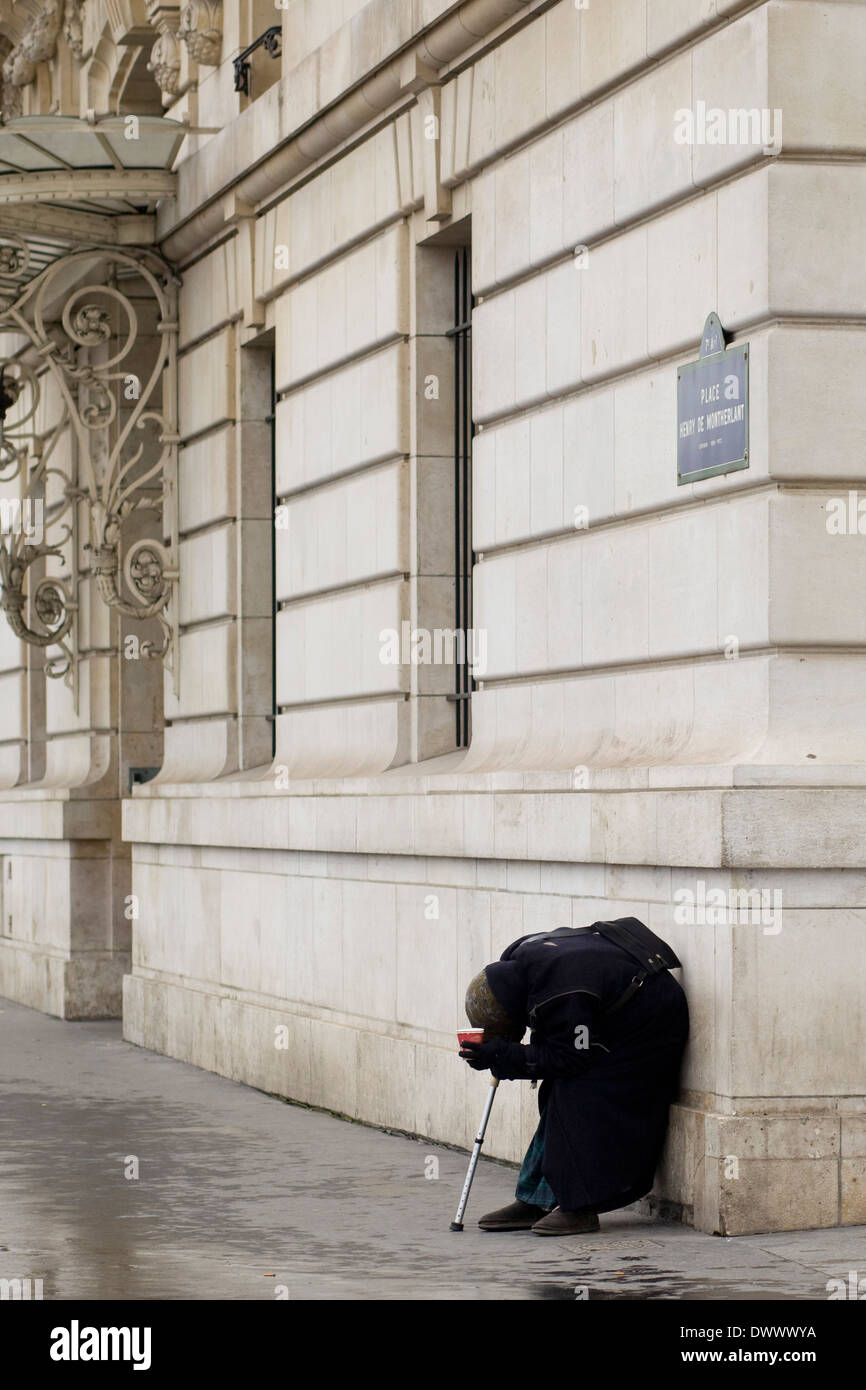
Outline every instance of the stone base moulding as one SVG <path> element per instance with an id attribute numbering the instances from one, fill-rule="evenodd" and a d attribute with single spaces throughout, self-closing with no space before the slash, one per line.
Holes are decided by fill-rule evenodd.
<path id="1" fill-rule="evenodd" d="M 130 966 L 130 953 L 94 952 L 67 957 L 0 939 L 0 996 L 41 1012 L 66 1020 L 115 1019 L 120 1017 L 123 979 Z"/>
<path id="2" fill-rule="evenodd" d="M 673 1106 L 667 1144 L 667 1160 L 654 1192 L 653 1205 L 660 1210 L 677 1210 L 699 1230 L 725 1236 L 866 1224 L 866 1113 L 861 1109 L 823 1109 L 818 1100 L 804 1101 L 804 1111 L 797 1113 L 794 1102 L 773 1100 L 768 1104 L 783 1105 L 783 1113 L 721 1114 L 680 1104 Z M 863 1098 L 852 1098 L 851 1105 L 863 1106 Z"/>
<path id="3" fill-rule="evenodd" d="M 130 863 L 128 848 L 117 839 L 117 802 L 78 800 L 29 793 L 29 799 L 0 801 L 0 996 L 63 1019 L 116 1018 L 120 1016 L 123 977 L 130 967 L 131 922 L 128 918 Z"/>

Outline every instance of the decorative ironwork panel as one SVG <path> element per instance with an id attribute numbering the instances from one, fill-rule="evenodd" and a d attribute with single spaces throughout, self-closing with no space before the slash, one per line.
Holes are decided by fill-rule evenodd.
<path id="1" fill-rule="evenodd" d="M 79 512 L 83 512 L 89 532 L 85 546 L 99 595 L 110 609 L 136 621 L 158 620 L 162 638 L 141 644 L 142 655 L 160 659 L 178 683 L 177 602 L 172 603 L 178 579 L 177 424 L 177 275 L 155 252 L 90 245 L 54 261 L 0 307 L 0 332 L 24 334 L 30 349 L 0 362 L 0 483 L 21 478 L 21 507 L 38 510 L 44 525 L 38 539 L 32 527 L 4 527 L 0 542 L 0 605 L 16 635 L 27 644 L 48 648 L 47 675 L 64 679 L 77 693 L 79 553 Z M 47 366 L 62 401 L 59 417 L 48 431 L 36 429 L 41 399 L 40 364 Z M 124 540 L 125 522 L 145 509 L 161 519 L 161 539 Z M 0 275 L 21 275 L 28 248 L 7 235 L 0 249 Z M 53 557 L 62 559 L 68 546 L 71 572 L 68 578 L 44 577 L 27 586 L 27 573 Z M 139 310 L 143 303 L 155 319 L 155 333 L 143 333 Z M 63 438 L 71 439 L 70 459 L 60 465 L 58 445 Z M 7 428 L 6 417 L 23 396 L 25 408 Z"/>

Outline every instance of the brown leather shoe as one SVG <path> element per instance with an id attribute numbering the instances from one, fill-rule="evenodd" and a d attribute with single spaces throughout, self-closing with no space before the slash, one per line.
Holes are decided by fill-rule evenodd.
<path id="1" fill-rule="evenodd" d="M 482 1216 L 477 1223 L 480 1228 L 487 1231 L 513 1231 L 533 1228 L 546 1213 L 546 1209 L 538 1206 L 527 1204 L 517 1199 L 506 1207 Z"/>
<path id="2" fill-rule="evenodd" d="M 551 1213 L 535 1223 L 531 1229 L 538 1235 L 562 1236 L 592 1233 L 600 1229 L 598 1217 L 592 1207 L 567 1212 L 557 1206 Z"/>

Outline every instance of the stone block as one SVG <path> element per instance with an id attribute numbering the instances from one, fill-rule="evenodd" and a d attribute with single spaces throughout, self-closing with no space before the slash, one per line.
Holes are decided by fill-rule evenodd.
<path id="1" fill-rule="evenodd" d="M 276 875 L 252 872 L 246 873 L 223 872 L 220 877 L 220 984 L 284 999 L 289 997 L 285 880 Z"/>
<path id="2" fill-rule="evenodd" d="M 474 625 L 486 634 L 487 650 L 487 679 L 514 673 L 517 665 L 516 638 L 516 558 L 508 554 L 489 559 L 476 567 L 474 585 Z"/>
<path id="3" fill-rule="evenodd" d="M 471 1088 L 473 1100 L 475 1092 L 472 1082 L 475 1074 L 459 1059 L 457 1041 L 455 1036 L 450 1049 L 415 1045 L 415 1108 L 411 1128 L 420 1135 L 468 1147 L 472 1146 L 477 1128 L 478 1117 L 470 1121 L 471 1107 L 468 1093 Z M 456 1032 L 456 1024 L 451 1035 Z"/>
<path id="4" fill-rule="evenodd" d="M 841 1208 L 839 1221 L 841 1225 L 861 1226 L 866 1224 L 866 1157 L 849 1158 L 840 1161 Z"/>
<path id="5" fill-rule="evenodd" d="M 403 612 L 404 584 L 391 582 L 344 594 L 294 605 L 277 614 L 277 700 L 282 706 L 360 695 L 382 694 L 403 688 L 404 668 L 380 659 L 387 650 L 380 635 L 384 632 L 400 634 Z"/>
<path id="6" fill-rule="evenodd" d="M 532 157 L 537 147 L 521 150 L 494 168 L 492 175 L 495 216 L 495 281 L 500 284 L 524 270 L 532 261 L 530 232 L 533 219 L 525 213 L 530 206 Z"/>
<path id="7" fill-rule="evenodd" d="M 279 533 L 277 552 L 277 598 L 286 599 L 367 580 L 402 569 L 402 486 L 405 481 L 402 465 L 395 465 L 351 477 L 341 485 L 304 495 L 286 504 L 286 528 Z"/>
<path id="8" fill-rule="evenodd" d="M 546 113 L 549 119 L 559 116 L 577 103 L 581 97 L 581 64 L 580 60 L 582 12 L 577 9 L 572 0 L 567 1 L 548 11 L 544 18 L 546 46 Z"/>
<path id="9" fill-rule="evenodd" d="M 367 1122 L 386 1127 L 409 1129 L 414 1120 L 416 1103 L 415 1062 L 417 1044 L 378 1033 L 362 1032 L 358 1036 L 358 1068 L 360 1076 L 364 1078 L 363 1092 L 359 1094 L 358 1104 L 363 1106 L 364 1117 Z"/>
<path id="10" fill-rule="evenodd" d="M 582 286 L 585 282 L 585 272 L 576 260 L 562 264 L 547 272 L 544 278 L 546 298 L 546 389 L 548 395 L 557 395 L 575 387 L 580 383 L 581 369 L 580 307 Z M 518 317 L 518 336 L 522 330 Z"/>
<path id="11" fill-rule="evenodd" d="M 572 517 L 566 517 L 563 496 L 564 451 L 563 434 L 563 409 L 558 407 L 539 411 L 530 418 L 530 445 L 529 449 L 530 491 L 529 534 L 537 535 L 559 531 L 570 524 Z"/>
<path id="12" fill-rule="evenodd" d="M 182 532 L 191 531 L 216 521 L 227 519 L 235 515 L 234 456 L 234 430 L 228 425 L 198 442 L 190 445 L 180 451 L 178 471 L 179 483 L 179 523 Z"/>
<path id="13" fill-rule="evenodd" d="M 455 888 L 431 885 L 398 885 L 396 889 L 397 913 L 397 975 L 396 1022 L 416 1029 L 424 1028 L 453 1034 L 461 1015 L 455 1014 L 457 930 Z"/>
<path id="14" fill-rule="evenodd" d="M 647 313 L 648 259 L 647 229 L 640 227 L 610 241 L 591 251 L 588 265 L 583 272 L 580 357 L 582 379 L 588 382 L 637 365 L 646 359 L 648 326 Z"/>
<path id="15" fill-rule="evenodd" d="M 785 409 L 771 410 L 769 421 L 771 474 L 776 478 L 801 480 L 813 478 L 850 479 L 853 486 L 864 478 L 859 454 L 860 416 L 850 392 L 850 376 L 857 377 L 866 365 L 866 333 L 850 325 L 843 330 L 832 328 L 780 329 L 769 334 L 769 402 L 784 401 Z"/>
<path id="16" fill-rule="evenodd" d="M 542 124 L 546 116 L 546 90 L 547 64 L 545 24 L 536 22 L 526 27 L 494 49 L 494 78 L 497 96 L 495 122 L 496 147 L 503 149 Z"/>
<path id="17" fill-rule="evenodd" d="M 761 169 L 724 185 L 717 191 L 718 221 L 718 279 L 717 304 L 719 317 L 727 330 L 735 331 L 740 325 L 767 316 L 770 304 L 770 262 L 769 258 L 770 194 L 769 169 Z"/>
<path id="18" fill-rule="evenodd" d="M 342 949 L 344 1005 L 347 1011 L 377 1020 L 395 1019 L 397 981 L 396 889 L 393 885 L 364 882 L 348 882 L 343 885 Z"/>
<path id="19" fill-rule="evenodd" d="M 856 1093 L 856 1075 L 851 1059 L 864 1025 L 863 1012 L 851 983 L 862 951 L 858 919 L 850 911 L 786 910 L 783 904 L 765 924 L 742 923 L 733 927 L 733 989 L 745 1025 L 737 1029 L 732 1042 L 734 1093 L 797 1096 L 835 1096 Z M 830 931 L 839 955 L 822 952 L 818 944 Z M 796 982 L 805 968 L 809 974 L 808 1000 Z M 763 876 L 769 896 L 776 890 L 771 872 Z M 772 1034 L 772 1056 L 754 1050 L 767 1048 Z M 820 1044 L 813 1047 L 808 1043 L 820 1035 Z"/>
<path id="20" fill-rule="evenodd" d="M 225 323 L 238 312 L 235 261 L 237 242 L 231 239 L 185 270 L 180 294 L 179 343 L 181 348 L 211 332 L 216 327 Z"/>
<path id="21" fill-rule="evenodd" d="M 181 635 L 180 644 L 181 662 L 180 692 L 177 697 L 167 688 L 165 697 L 167 718 L 174 719 L 233 712 L 235 699 L 236 646 L 234 623 L 227 623 L 194 630 Z"/>
<path id="22" fill-rule="evenodd" d="M 646 658 L 649 653 L 649 630 L 646 598 L 649 579 L 649 543 L 647 530 L 640 525 L 613 532 L 587 536 L 582 543 L 584 612 L 583 633 L 585 662 L 593 664 Z"/>
<path id="23" fill-rule="evenodd" d="M 709 306 L 715 302 L 717 278 L 717 213 L 714 196 L 710 195 L 670 212 L 650 225 L 647 236 L 648 314 L 648 347 L 650 356 L 660 356 L 684 348 L 700 333 Z"/>
<path id="24" fill-rule="evenodd" d="M 305 991 L 299 997 L 328 1010 L 347 1008 L 348 991 L 343 969 L 343 938 L 346 907 L 344 893 L 347 884 L 325 878 L 303 879 L 292 885 L 290 925 L 293 937 L 296 989 Z"/>
<path id="25" fill-rule="evenodd" d="M 783 165 L 775 164 L 769 167 L 770 313 L 852 317 L 863 313 L 866 308 L 866 268 L 855 228 L 866 216 L 866 170 L 856 165 L 803 163 Z"/>
<path id="26" fill-rule="evenodd" d="M 562 221 L 564 246 L 584 246 L 614 224 L 614 104 L 612 100 L 593 107 L 563 126 L 563 204 Z"/>
<path id="27" fill-rule="evenodd" d="M 490 437 L 495 456 L 494 465 L 495 510 L 494 517 L 494 529 L 489 539 L 491 544 L 502 544 L 527 536 L 527 519 L 531 514 L 531 420 L 524 418 L 498 428 Z"/>
<path id="28" fill-rule="evenodd" d="M 510 406 L 526 406 L 544 398 L 546 392 L 547 358 L 551 345 L 548 338 L 547 306 L 549 277 L 540 275 L 522 283 L 513 291 L 515 324 L 515 394 Z"/>
<path id="29" fill-rule="evenodd" d="M 707 128 L 702 134 L 699 120 L 695 120 L 695 141 L 692 147 L 695 184 L 709 183 L 733 171 L 766 158 L 761 137 L 774 135 L 769 88 L 768 21 L 769 6 L 761 6 L 717 30 L 695 46 L 692 52 L 693 65 L 692 112 L 697 116 L 697 103 L 702 102 L 707 115 Z M 725 112 L 724 143 L 710 143 L 708 137 L 715 135 L 710 126 L 713 111 Z M 739 118 L 734 130 L 730 111 L 759 114 L 755 128 L 750 117 L 741 130 Z M 762 129 L 761 112 L 768 112 Z"/>
<path id="30" fill-rule="evenodd" d="M 581 12 L 580 58 L 581 64 L 581 92 L 585 98 L 622 79 L 646 60 L 646 14 L 647 0 L 610 0 L 604 5 L 591 5 Z"/>
<path id="31" fill-rule="evenodd" d="M 514 292 L 505 292 L 476 306 L 473 315 L 472 349 L 473 355 L 473 401 L 476 423 L 482 423 L 512 407 L 516 396 L 516 308 Z"/>
<path id="32" fill-rule="evenodd" d="M 528 220 L 529 238 L 529 250 L 528 261 L 532 264 L 539 264 L 558 255 L 564 246 L 563 221 L 564 170 L 563 161 L 563 131 L 558 129 L 531 145 L 527 153 L 529 168 L 527 199 L 517 217 L 524 226 Z M 502 209 L 497 199 L 497 216 L 509 218 L 508 210 Z M 516 162 L 516 157 L 501 167 L 507 168 Z"/>
<path id="33" fill-rule="evenodd" d="M 306 380 L 354 356 L 385 343 L 408 330 L 407 261 L 408 246 L 405 228 L 401 223 L 288 290 L 276 303 L 276 383 L 279 391 Z"/>
<path id="34" fill-rule="evenodd" d="M 235 335 L 232 326 L 182 356 L 179 361 L 179 396 L 180 406 L 179 427 L 181 436 L 185 439 L 235 418 L 234 380 L 234 357 Z"/>
<path id="35" fill-rule="evenodd" d="M 648 536 L 649 652 L 655 658 L 679 657 L 713 648 L 717 640 L 717 613 L 718 591 L 716 517 L 713 510 L 705 509 L 662 521 L 651 528 Z"/>
<path id="36" fill-rule="evenodd" d="M 236 578 L 236 531 L 232 524 L 180 541 L 180 623 L 185 625 L 234 614 L 237 608 Z"/>
<path id="37" fill-rule="evenodd" d="M 678 488 L 671 426 L 675 416 L 675 382 L 669 369 L 640 375 L 622 380 L 603 398 L 607 414 L 604 458 L 612 460 L 613 468 L 607 491 L 607 508 L 600 519 L 615 512 L 619 516 L 672 505 L 682 500 L 683 489 Z"/>
<path id="38" fill-rule="evenodd" d="M 572 537 L 552 545 L 547 549 L 547 590 L 545 604 L 547 613 L 546 650 L 546 669 L 574 670 L 582 665 L 583 655 L 582 558 L 580 548 L 582 542 L 579 537 Z"/>
<path id="39" fill-rule="evenodd" d="M 687 36 L 710 24 L 716 17 L 716 0 L 647 0 L 647 48 L 648 56 L 654 57 L 679 43 Z"/>
<path id="40" fill-rule="evenodd" d="M 859 597 L 866 572 L 866 549 L 859 534 L 835 534 L 830 500 L 825 493 L 785 493 L 772 499 L 769 510 L 770 641 L 785 643 L 832 643 L 861 646 L 866 638 L 866 614 Z M 835 493 L 846 500 L 845 493 Z"/>
<path id="41" fill-rule="evenodd" d="M 769 8 L 767 14 L 769 86 L 770 104 L 784 113 L 784 144 L 798 150 L 862 152 L 866 140 L 861 105 L 862 71 L 866 47 L 866 14 L 860 6 L 844 4 L 830 8 L 814 3 L 786 4 Z"/>
<path id="42" fill-rule="evenodd" d="M 614 100 L 614 190 L 616 223 L 623 223 L 690 190 L 691 180 L 692 146 L 675 142 L 676 111 L 691 106 L 691 53 L 684 53 L 628 86 Z"/>
<path id="43" fill-rule="evenodd" d="M 310 1093 L 320 1098 L 317 1103 L 339 1114 L 357 1117 L 359 1102 L 358 1089 L 360 1070 L 359 1057 L 360 1035 L 356 1030 L 317 1018 L 310 1030 Z"/>

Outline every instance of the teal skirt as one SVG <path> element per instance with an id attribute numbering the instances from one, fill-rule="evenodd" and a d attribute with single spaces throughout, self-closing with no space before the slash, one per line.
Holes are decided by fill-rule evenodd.
<path id="1" fill-rule="evenodd" d="M 516 1198 L 528 1204 L 552 1210 L 557 1204 L 557 1199 L 542 1172 L 544 1153 L 544 1122 L 542 1117 L 525 1156 L 521 1167 L 515 1192 Z"/>

